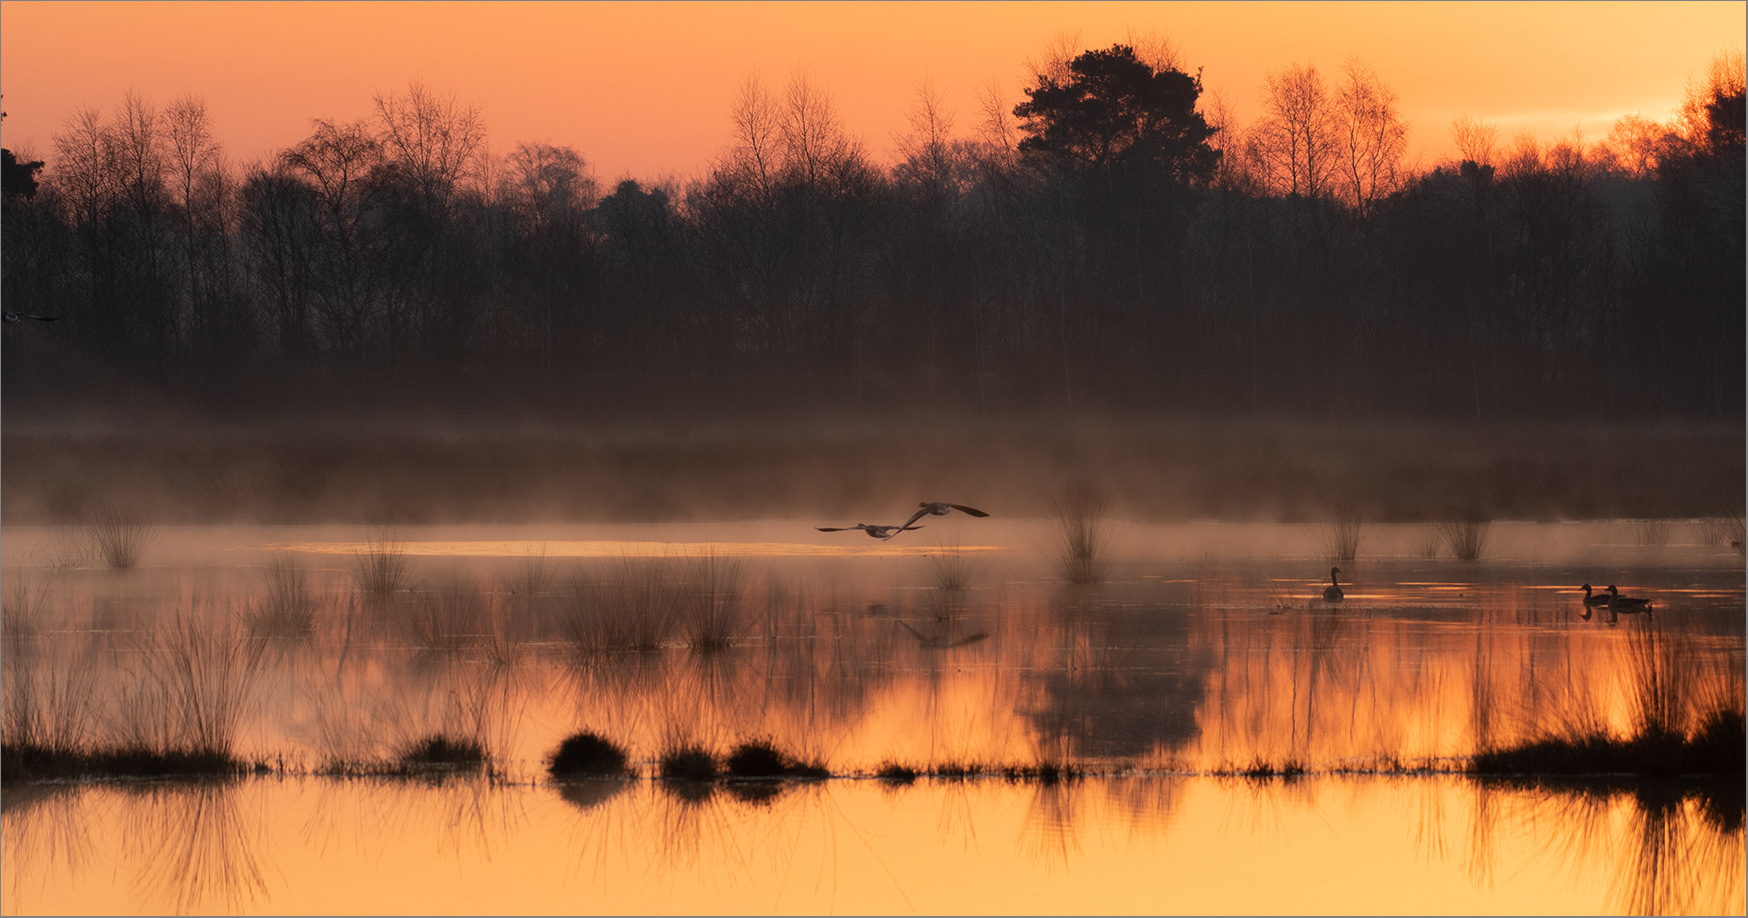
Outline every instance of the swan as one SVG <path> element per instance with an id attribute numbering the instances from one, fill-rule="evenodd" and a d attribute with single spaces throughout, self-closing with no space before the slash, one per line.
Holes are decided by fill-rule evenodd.
<path id="1" fill-rule="evenodd" d="M 907 528 L 918 519 L 925 515 L 945 516 L 954 509 L 975 517 L 988 517 L 988 513 L 972 507 L 944 502 L 933 502 L 925 501 L 918 504 L 919 509 L 903 524 L 903 528 Z"/>
<path id="2" fill-rule="evenodd" d="M 1331 577 L 1331 585 L 1324 590 L 1323 599 L 1327 602 L 1338 602 L 1343 600 L 1344 594 L 1338 582 L 1337 577 L 1341 572 L 1338 567 L 1332 567 L 1330 575 Z"/>
<path id="3" fill-rule="evenodd" d="M 890 539 L 899 531 L 918 529 L 925 527 L 908 525 L 908 523 L 902 526 L 864 524 L 859 523 L 851 527 L 816 527 L 817 531 L 828 532 L 850 531 L 859 530 L 865 531 L 870 537 L 880 539 Z"/>

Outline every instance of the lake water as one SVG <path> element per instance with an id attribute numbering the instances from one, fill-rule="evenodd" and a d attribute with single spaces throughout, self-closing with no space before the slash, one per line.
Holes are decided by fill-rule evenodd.
<path id="1" fill-rule="evenodd" d="M 7 715 L 104 742 L 177 730 L 176 635 L 199 634 L 235 667 L 203 669 L 239 755 L 272 764 L 276 774 L 208 783 L 110 782 L 15 784 L 0 793 L 0 903 L 9 913 L 206 912 L 1512 912 L 1744 912 L 1742 790 L 1608 782 L 1558 788 L 1445 774 L 1474 751 L 1574 725 L 1629 730 L 1644 699 L 1642 667 L 1661 647 L 1695 704 L 1743 691 L 1744 561 L 1697 523 L 1494 524 L 1479 561 L 1453 560 L 1426 526 L 1366 526 L 1356 561 L 1341 562 L 1344 600 L 1326 604 L 1328 531 L 1287 525 L 1114 525 L 1104 583 L 1069 587 L 1055 575 L 1049 525 L 949 516 L 887 542 L 792 521 L 650 526 L 210 527 L 159 530 L 137 571 L 101 570 L 71 530 L 9 526 L 0 539 L 5 574 Z M 685 787 L 648 779 L 662 750 L 686 742 L 721 751 L 761 738 L 842 775 L 828 781 Z M 437 732 L 479 740 L 491 756 L 487 774 L 409 778 L 320 776 L 331 762 L 378 762 Z M 542 758 L 577 729 L 592 729 L 629 747 L 642 780 L 551 783 Z M 1087 776 L 1067 781 L 927 778 L 900 785 L 871 777 L 885 764 L 983 769 L 1070 762 Z M 1654 599 L 1655 616 L 1581 617 L 1581 583 Z M 374 554 L 405 565 L 391 590 L 371 591 L 359 564 Z"/>

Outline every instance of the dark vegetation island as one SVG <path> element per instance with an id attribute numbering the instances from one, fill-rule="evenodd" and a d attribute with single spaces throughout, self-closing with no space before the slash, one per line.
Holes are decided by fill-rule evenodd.
<path id="1" fill-rule="evenodd" d="M 3 328 L 4 519 L 71 520 L 121 496 L 173 520 L 658 518 L 858 508 L 895 489 L 976 481 L 1021 505 L 1041 477 L 1096 470 L 1137 515 L 1291 518 L 1330 498 L 1357 502 L 1375 519 L 1413 519 L 1451 512 L 1553 517 L 1740 514 L 1744 480 L 1744 102 L 1742 57 L 1728 54 L 1703 67 L 1671 124 L 1624 117 L 1604 141 L 1503 139 L 1489 123 L 1456 121 L 1457 161 L 1412 168 L 1394 92 L 1357 60 L 1332 77 L 1298 65 L 1270 76 L 1260 119 L 1242 126 L 1170 48 L 1115 45 L 1037 64 L 1023 101 L 990 99 L 967 131 L 923 88 L 889 167 L 842 130 L 823 91 L 799 77 L 777 92 L 749 80 L 731 111 L 732 137 L 703 176 L 599 185 L 581 152 L 535 141 L 489 156 L 481 112 L 419 86 L 376 96 L 374 116 L 352 124 L 317 119 L 305 140 L 258 163 L 227 162 L 198 98 L 75 113 L 48 151 L 5 152 L 2 284 L 7 312 L 60 317 Z"/>

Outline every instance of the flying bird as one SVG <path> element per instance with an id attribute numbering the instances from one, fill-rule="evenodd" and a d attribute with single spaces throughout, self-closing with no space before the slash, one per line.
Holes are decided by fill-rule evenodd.
<path id="1" fill-rule="evenodd" d="M 1338 582 L 1337 577 L 1341 572 L 1338 567 L 1332 567 L 1330 575 L 1331 577 L 1331 585 L 1324 590 L 1323 599 L 1327 602 L 1338 602 L 1343 600 L 1344 594 Z"/>
<path id="2" fill-rule="evenodd" d="M 899 531 L 925 528 L 920 526 L 911 526 L 908 522 L 902 526 L 864 524 L 860 523 L 851 527 L 815 527 L 818 531 L 831 532 L 863 530 L 871 537 L 879 539 L 890 539 Z"/>
<path id="3" fill-rule="evenodd" d="M 979 632 L 954 640 L 949 640 L 944 636 L 933 636 L 925 635 L 903 620 L 899 620 L 899 624 L 915 638 L 921 647 L 929 649 L 950 649 L 979 642 L 989 637 L 988 632 Z"/>
<path id="4" fill-rule="evenodd" d="M 944 502 L 931 502 L 925 501 L 918 504 L 919 509 L 904 523 L 904 528 L 908 528 L 918 519 L 925 515 L 931 515 L 944 516 L 955 510 L 962 512 L 975 517 L 988 517 L 988 513 L 972 507 Z"/>
<path id="5" fill-rule="evenodd" d="M 16 312 L 8 310 L 3 312 L 3 318 L 5 323 L 10 324 L 18 323 L 25 318 L 47 322 L 57 321 L 60 317 L 58 316 L 47 316 L 25 313 Z"/>

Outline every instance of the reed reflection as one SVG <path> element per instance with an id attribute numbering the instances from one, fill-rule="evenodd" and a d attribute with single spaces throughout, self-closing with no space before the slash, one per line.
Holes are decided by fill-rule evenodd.
<path id="1" fill-rule="evenodd" d="M 177 914 L 243 911 L 266 899 L 268 891 L 262 860 L 266 834 L 259 794 L 250 792 L 237 780 L 134 787 L 122 786 L 108 791 L 122 802 L 120 817 L 126 857 L 139 865 L 137 882 L 149 900 L 167 901 Z"/>

